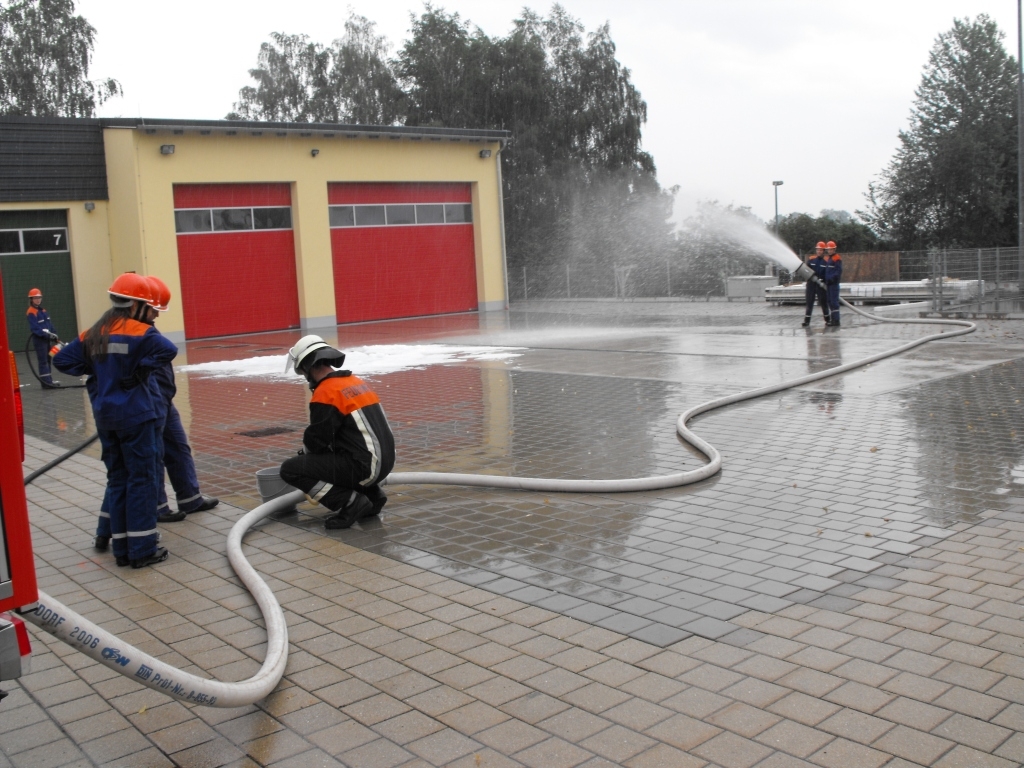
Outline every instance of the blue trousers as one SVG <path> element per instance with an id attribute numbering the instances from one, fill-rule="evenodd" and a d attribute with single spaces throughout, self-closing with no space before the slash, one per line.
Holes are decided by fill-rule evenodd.
<path id="1" fill-rule="evenodd" d="M 815 302 L 816 301 L 820 304 L 824 318 L 827 322 L 830 316 L 828 301 L 826 294 L 823 290 L 813 283 L 807 282 L 805 288 L 805 319 L 809 320 L 811 318 Z"/>
<path id="2" fill-rule="evenodd" d="M 150 420 L 129 429 L 117 430 L 98 430 L 102 448 L 102 457 L 107 469 L 107 487 L 105 497 L 113 554 L 119 557 L 126 556 L 133 560 L 147 557 L 155 551 L 159 535 L 156 527 L 158 490 L 162 477 L 156 420 Z"/>
<path id="3" fill-rule="evenodd" d="M 171 403 L 162 432 L 162 438 L 158 443 L 161 453 L 161 467 L 158 494 L 157 514 L 164 514 L 170 511 L 163 478 L 163 468 L 165 468 L 176 496 L 178 510 L 188 512 L 203 503 L 190 447 L 177 409 Z M 105 495 L 98 521 L 96 535 L 107 538 L 111 536 L 108 495 Z"/>
<path id="4" fill-rule="evenodd" d="M 42 338 L 33 334 L 32 339 L 37 356 L 39 377 L 45 382 L 48 383 L 52 382 L 49 352 L 52 343 L 47 339 Z"/>
<path id="5" fill-rule="evenodd" d="M 840 293 L 840 286 L 838 282 L 827 286 L 827 294 L 828 304 L 832 322 L 837 323 L 840 319 L 840 303 L 839 299 Z"/>

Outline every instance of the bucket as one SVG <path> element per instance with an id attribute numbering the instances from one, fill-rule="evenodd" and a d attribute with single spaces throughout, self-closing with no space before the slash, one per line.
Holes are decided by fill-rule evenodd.
<path id="1" fill-rule="evenodd" d="M 257 484 L 263 503 L 286 494 L 297 489 L 283 481 L 280 477 L 280 467 L 273 467 L 256 471 Z M 283 511 L 279 514 L 290 514 L 296 512 L 296 507 L 293 506 Z"/>

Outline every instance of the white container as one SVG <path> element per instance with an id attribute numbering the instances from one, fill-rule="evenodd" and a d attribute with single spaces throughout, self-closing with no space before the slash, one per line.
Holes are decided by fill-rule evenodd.
<path id="1" fill-rule="evenodd" d="M 298 489 L 284 482 L 280 477 L 280 467 L 272 467 L 256 471 L 256 477 L 259 492 L 264 503 Z M 290 509 L 284 510 L 280 514 L 292 514 L 298 510 L 293 505 Z"/>

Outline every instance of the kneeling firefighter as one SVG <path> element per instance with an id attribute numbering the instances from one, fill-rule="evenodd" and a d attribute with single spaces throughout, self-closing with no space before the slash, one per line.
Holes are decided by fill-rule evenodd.
<path id="1" fill-rule="evenodd" d="M 320 336 L 306 335 L 289 352 L 289 363 L 295 372 L 305 376 L 313 393 L 310 405 L 310 423 L 304 433 L 303 446 L 298 455 L 285 461 L 280 468 L 281 479 L 304 492 L 311 501 L 322 505 L 334 513 L 324 521 L 327 529 L 346 529 L 358 521 L 378 514 L 388 498 L 378 485 L 392 470 L 395 460 L 394 438 L 378 398 L 370 386 L 347 370 L 340 370 L 346 354 L 328 345 Z"/>

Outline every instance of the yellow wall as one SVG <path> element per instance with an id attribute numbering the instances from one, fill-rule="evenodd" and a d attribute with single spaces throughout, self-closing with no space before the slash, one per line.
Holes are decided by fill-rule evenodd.
<path id="1" fill-rule="evenodd" d="M 111 248 L 108 232 L 109 207 L 107 201 L 97 199 L 91 212 L 85 210 L 84 201 L 67 201 L 20 203 L 0 203 L 0 210 L 39 210 L 62 209 L 67 210 L 69 248 L 70 252 L 76 304 L 77 324 L 80 329 L 88 328 L 110 306 L 106 291 L 112 281 Z"/>
<path id="2" fill-rule="evenodd" d="M 174 134 L 166 129 L 150 135 L 136 129 L 108 128 L 104 130 L 110 200 L 110 247 L 116 272 L 130 269 L 163 277 L 176 297 L 181 295 L 173 211 L 173 185 L 192 183 L 278 182 L 291 183 L 300 315 L 306 327 L 333 322 L 335 307 L 328 210 L 327 184 L 334 181 L 415 182 L 447 181 L 472 183 L 475 225 L 478 299 L 481 308 L 504 308 L 505 291 L 497 165 L 498 144 L 398 139 L 278 136 Z M 181 339 L 184 328 L 182 312 L 171 312 L 160 321 L 163 332 Z M 161 155 L 160 145 L 175 144 L 174 154 Z M 480 159 L 480 149 L 491 148 L 492 158 Z M 317 157 L 310 156 L 313 148 L 320 149 Z"/>

